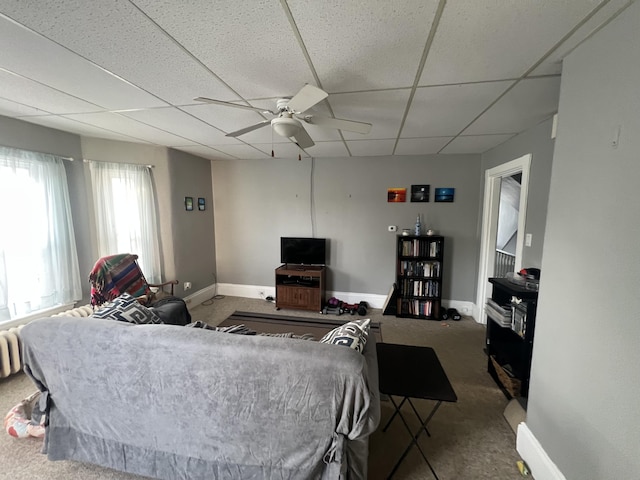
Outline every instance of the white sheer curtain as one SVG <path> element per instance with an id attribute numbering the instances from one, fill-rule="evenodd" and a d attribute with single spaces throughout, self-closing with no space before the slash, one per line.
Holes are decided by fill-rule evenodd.
<path id="1" fill-rule="evenodd" d="M 77 301 L 83 298 L 65 169 L 61 159 L 52 155 L 42 154 L 4 147 L 0 147 L 0 322 L 4 321 L 57 305 Z"/>
<path id="2" fill-rule="evenodd" d="M 148 166 L 101 162 L 90 162 L 97 227 L 99 257 L 122 253 L 130 253 L 138 255 L 138 261 L 147 280 L 151 283 L 161 283 L 161 277 L 158 236 L 154 191 L 151 175 Z"/>

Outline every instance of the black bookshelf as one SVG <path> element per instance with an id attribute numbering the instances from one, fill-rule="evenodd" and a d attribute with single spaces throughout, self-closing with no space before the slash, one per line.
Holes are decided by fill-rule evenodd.
<path id="1" fill-rule="evenodd" d="M 528 393 L 538 296 L 538 291 L 526 288 L 503 278 L 488 278 L 493 287 L 491 302 L 497 308 L 487 308 L 486 351 L 488 358 L 487 368 L 489 372 L 508 398 L 517 397 L 527 397 Z M 513 304 L 512 299 L 517 299 L 519 303 Z"/>
<path id="2" fill-rule="evenodd" d="M 444 236 L 430 236 L 401 235 L 397 236 L 396 262 L 396 317 L 431 319 L 439 319 L 441 315 L 442 276 L 443 268 Z"/>

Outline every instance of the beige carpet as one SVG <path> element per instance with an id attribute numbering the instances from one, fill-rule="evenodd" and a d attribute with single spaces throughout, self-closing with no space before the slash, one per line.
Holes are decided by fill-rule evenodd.
<path id="1" fill-rule="evenodd" d="M 382 316 L 380 310 L 371 309 L 369 317 L 382 324 L 384 342 L 434 347 L 458 397 L 458 402 L 453 404 L 443 403 L 429 424 L 431 437 L 421 436 L 420 443 L 441 480 L 515 480 L 521 478 L 516 466 L 515 436 L 503 415 L 508 402 L 486 371 L 486 357 L 483 352 L 484 342 L 484 327 L 465 317 L 460 321 L 425 321 Z M 50 462 L 40 453 L 41 441 L 34 439 L 14 439 L 3 431 L 0 434 L 0 479 L 25 480 L 88 480 L 99 479 L 114 480 L 143 478 L 95 466 L 66 461 Z M 225 297 L 191 309 L 193 318 L 216 326 L 235 311 L 274 313 L 285 315 L 341 319 L 347 321 L 358 316 L 323 316 L 315 313 L 292 310 L 275 311 L 274 304 L 261 300 L 232 297 Z M 385 479 L 411 439 L 398 417 L 386 432 L 376 431 L 370 439 L 369 480 Z M 35 390 L 34 384 L 23 374 L 18 374 L 0 380 L 0 412 L 3 416 L 10 408 Z M 421 456 L 414 447 L 393 478 L 400 479 L 432 479 L 433 477 Z M 414 403 L 423 417 L 430 411 L 432 402 L 415 399 Z M 382 403 L 382 426 L 394 411 L 389 401 Z M 418 421 L 407 405 L 405 416 L 416 430 Z"/>

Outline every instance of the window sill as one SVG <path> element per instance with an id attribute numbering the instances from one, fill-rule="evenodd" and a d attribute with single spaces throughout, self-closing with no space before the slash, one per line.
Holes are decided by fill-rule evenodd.
<path id="1" fill-rule="evenodd" d="M 70 309 L 76 304 L 74 303 L 68 303 L 59 305 L 45 309 L 20 317 L 2 322 L 0 322 L 0 329 L 4 330 L 28 323 L 33 320 L 40 318 L 48 317 Z"/>

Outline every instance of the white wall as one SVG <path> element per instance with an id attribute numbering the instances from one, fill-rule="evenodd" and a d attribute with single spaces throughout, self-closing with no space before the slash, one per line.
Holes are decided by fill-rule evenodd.
<path id="1" fill-rule="evenodd" d="M 640 422 L 638 370 L 640 366 L 640 322 L 637 315 L 640 310 L 640 210 L 637 204 L 640 167 L 640 3 L 634 3 L 624 13 L 569 55 L 564 62 L 559 111 L 559 122 L 551 180 L 528 410 L 526 424 L 551 459 L 567 479 L 640 479 Z M 610 142 L 618 126 L 621 130 L 619 147 L 613 148 Z"/>

